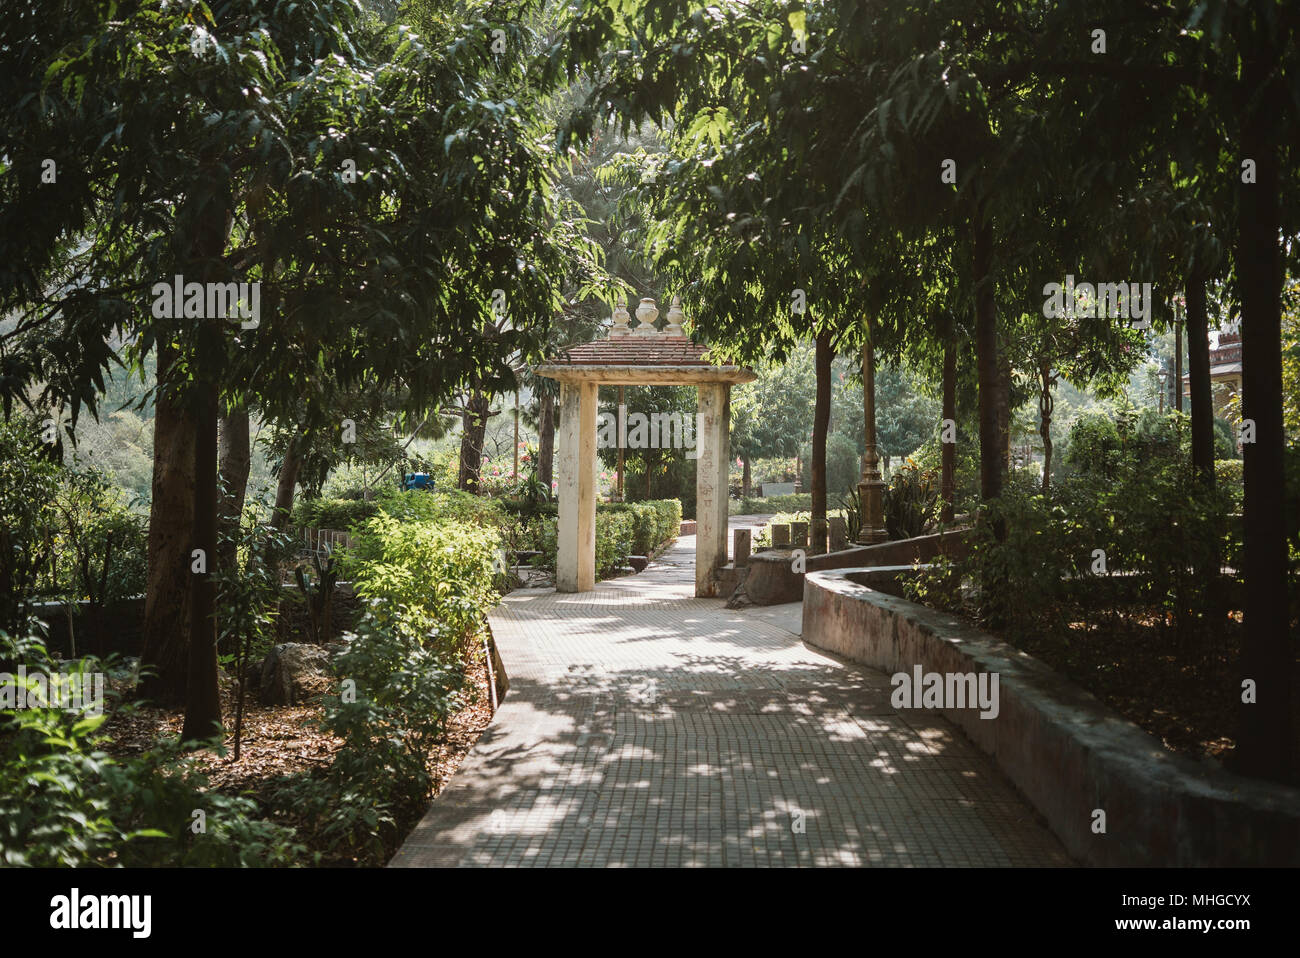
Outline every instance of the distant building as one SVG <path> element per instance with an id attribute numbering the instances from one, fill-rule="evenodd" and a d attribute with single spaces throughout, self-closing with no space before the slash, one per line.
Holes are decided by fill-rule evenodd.
<path id="1" fill-rule="evenodd" d="M 1236 330 L 1219 333 L 1217 347 L 1210 349 L 1210 375 L 1214 409 L 1216 417 L 1227 418 L 1225 411 L 1231 397 L 1241 390 L 1242 370 L 1240 335 Z M 1181 379 L 1184 398 L 1190 398 L 1190 376 L 1185 374 Z"/>

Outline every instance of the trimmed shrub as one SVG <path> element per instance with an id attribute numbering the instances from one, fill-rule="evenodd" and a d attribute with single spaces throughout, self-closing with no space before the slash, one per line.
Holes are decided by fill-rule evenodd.
<path id="1" fill-rule="evenodd" d="M 681 504 L 676 500 L 652 500 L 632 503 L 603 503 L 598 505 L 596 517 L 596 575 L 598 579 L 607 577 L 619 569 L 628 555 L 650 555 L 679 534 L 681 522 Z M 557 519 L 551 519 L 542 524 L 539 547 L 542 553 L 541 566 L 555 569 L 557 549 Z"/>
<path id="2" fill-rule="evenodd" d="M 352 579 L 357 595 L 371 602 L 379 626 L 395 628 L 407 637 L 448 652 L 464 649 L 479 632 L 487 612 L 496 604 L 496 561 L 503 544 L 495 522 L 501 511 L 475 507 L 455 496 L 439 503 L 447 494 L 406 494 L 384 503 L 384 510 L 353 530 L 353 544 L 343 555 L 344 574 Z"/>
<path id="3" fill-rule="evenodd" d="M 731 501 L 729 511 L 733 514 L 755 514 L 786 513 L 812 510 L 811 493 L 798 493 L 763 498 L 757 497 L 744 498 Z"/>
<path id="4" fill-rule="evenodd" d="M 379 501 L 344 498 L 318 498 L 314 499 L 300 499 L 295 502 L 290 522 L 297 528 L 307 528 L 341 530 L 350 530 L 356 525 L 376 515 L 380 510 Z"/>
<path id="5" fill-rule="evenodd" d="M 681 504 L 677 499 L 663 500 L 650 500 L 638 502 L 601 504 L 598 508 L 598 513 L 624 513 L 632 516 L 634 525 L 631 554 L 650 556 L 666 543 L 677 537 L 681 526 Z"/>

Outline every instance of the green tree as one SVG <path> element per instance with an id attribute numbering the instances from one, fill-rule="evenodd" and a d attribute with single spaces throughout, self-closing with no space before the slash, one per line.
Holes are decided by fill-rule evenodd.
<path id="1" fill-rule="evenodd" d="M 74 417 L 93 402 L 113 357 L 109 332 L 122 328 L 135 361 L 156 353 L 158 359 L 147 659 L 159 672 L 150 695 L 187 702 L 186 737 L 204 737 L 219 716 L 216 688 L 214 585 L 210 574 L 190 574 L 192 551 L 216 555 L 217 419 L 221 403 L 256 405 L 272 421 L 290 423 L 305 435 L 335 425 L 324 420 L 336 390 L 395 387 L 435 404 L 467 381 L 491 388 L 508 379 L 510 353 L 534 354 L 553 313 L 561 253 L 547 231 L 557 218 L 548 183 L 548 157 L 527 109 L 505 92 L 524 71 L 522 29 L 505 23 L 515 55 L 493 56 L 491 25 L 478 9 L 443 12 L 423 33 L 384 25 L 343 0 L 315 0 L 272 7 L 246 0 L 204 6 L 146 2 L 115 10 L 87 1 L 66 4 L 60 17 L 6 17 L 0 37 L 4 73 L 20 79 L 0 149 L 8 158 L 0 183 L 1 308 L 20 313 L 6 340 L 2 368 L 6 407 L 21 383 L 43 381 L 42 401 L 67 401 Z M 260 281 L 262 315 L 256 329 L 217 316 L 161 318 L 151 314 L 156 285 L 178 275 L 196 282 Z M 506 291 L 512 328 L 486 335 L 496 288 Z M 39 181 L 45 157 L 62 172 L 54 185 Z"/>

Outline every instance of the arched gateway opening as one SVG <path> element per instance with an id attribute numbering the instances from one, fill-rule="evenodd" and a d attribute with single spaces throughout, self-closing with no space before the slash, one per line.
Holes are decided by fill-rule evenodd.
<path id="1" fill-rule="evenodd" d="M 538 374 L 560 382 L 559 430 L 557 435 L 558 523 L 556 587 L 559 592 L 584 592 L 595 587 L 595 531 L 597 474 L 597 397 L 600 384 L 634 386 L 695 385 L 698 389 L 696 431 L 697 538 L 695 572 L 695 596 L 705 597 L 717 595 L 715 571 L 727 561 L 730 386 L 754 380 L 757 374 L 745 367 L 713 364 L 706 358 L 707 346 L 690 340 L 681 329 L 682 312 L 675 298 L 662 331 L 653 325 L 659 313 L 651 299 L 643 299 L 636 312 L 640 325 L 629 327 L 630 317 L 623 303 L 615 310 L 608 338 L 572 347 L 539 367 Z"/>

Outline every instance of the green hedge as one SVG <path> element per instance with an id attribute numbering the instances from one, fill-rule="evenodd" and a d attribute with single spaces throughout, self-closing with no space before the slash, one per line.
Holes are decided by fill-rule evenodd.
<path id="1" fill-rule="evenodd" d="M 681 505 L 677 499 L 614 504 L 602 503 L 597 506 L 595 537 L 595 561 L 597 578 L 606 578 L 618 571 L 628 555 L 650 555 L 680 533 Z M 539 548 L 542 553 L 541 566 L 555 569 L 557 548 L 557 520 L 549 520 L 542 528 Z"/>
<path id="2" fill-rule="evenodd" d="M 1214 468 L 1217 485 L 1224 491 L 1235 509 L 1240 510 L 1242 506 L 1244 496 L 1243 473 L 1244 460 L 1238 459 L 1217 459 L 1214 464 Z"/>
<path id="3" fill-rule="evenodd" d="M 1216 459 L 1214 465 L 1216 481 L 1220 483 L 1233 483 L 1240 485 L 1243 481 L 1243 474 L 1244 460 L 1238 459 Z"/>
<path id="4" fill-rule="evenodd" d="M 762 514 L 810 511 L 812 507 L 811 493 L 799 493 L 797 494 L 774 496 L 764 498 L 752 497 L 729 501 L 729 513 L 735 515 Z"/>
<path id="5" fill-rule="evenodd" d="M 600 504 L 597 513 L 623 513 L 632 515 L 634 523 L 631 554 L 649 556 L 665 543 L 678 536 L 680 530 L 682 509 L 680 501 L 673 499 L 623 503 Z"/>
<path id="6" fill-rule="evenodd" d="M 452 715 L 475 691 L 464 682 L 469 662 L 482 654 L 480 640 L 487 612 L 497 603 L 505 530 L 514 521 L 496 501 L 453 490 L 445 492 L 390 492 L 375 502 L 377 514 L 352 527 L 353 543 L 342 553 L 343 571 L 367 606 L 345 652 L 331 663 L 340 679 L 351 682 L 353 694 L 326 696 L 322 726 L 344 742 L 330 766 L 312 775 L 294 777 L 273 794 L 274 807 L 328 851 L 330 859 L 377 865 L 390 858 L 406 830 L 426 808 L 432 783 L 428 759 Z"/>
<path id="7" fill-rule="evenodd" d="M 333 498 L 314 498 L 296 500 L 291 516 L 291 524 L 298 528 L 345 530 L 378 514 L 380 502 L 355 499 Z"/>
<path id="8" fill-rule="evenodd" d="M 394 496 L 378 514 L 353 529 L 353 545 L 343 554 L 344 575 L 352 579 L 357 595 L 371 601 L 380 626 L 392 626 L 408 637 L 451 653 L 464 650 L 478 632 L 498 597 L 493 587 L 496 558 L 504 546 L 498 523 L 501 510 L 476 505 L 477 496 L 415 493 Z"/>
<path id="9" fill-rule="evenodd" d="M 421 490 L 403 491 L 388 490 L 371 501 L 340 498 L 299 499 L 295 504 L 291 520 L 296 527 L 349 530 L 382 512 L 394 517 L 419 521 L 454 519 L 482 527 L 501 528 L 512 520 L 513 511 L 507 503 L 454 489 L 431 492 Z"/>

